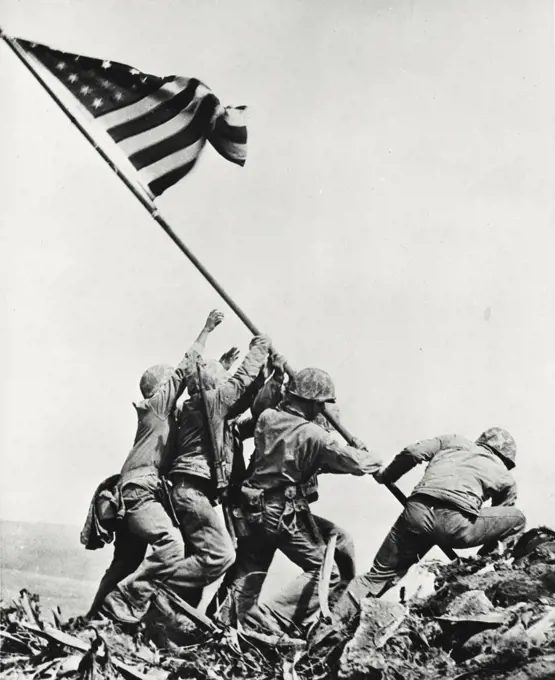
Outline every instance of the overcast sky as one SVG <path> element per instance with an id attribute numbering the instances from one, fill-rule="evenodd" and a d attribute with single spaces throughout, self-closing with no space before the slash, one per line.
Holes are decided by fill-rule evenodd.
<path id="1" fill-rule="evenodd" d="M 182 238 L 296 368 L 314 364 L 329 371 L 335 380 L 345 425 L 388 459 L 413 440 L 453 431 L 473 438 L 492 424 L 508 428 L 518 441 L 519 504 L 533 524 L 555 522 L 555 354 L 555 287 L 553 211 L 553 22 L 551 2 L 512 0 L 348 0 L 237 0 L 233 2 L 166 0 L 1 0 L 1 21 L 5 32 L 76 53 L 125 62 L 151 74 L 195 76 L 207 83 L 225 104 L 249 105 L 249 150 L 246 168 L 237 168 L 208 148 L 194 172 L 159 199 L 160 208 Z M 211 339 L 208 352 L 217 356 L 234 343 L 246 348 L 249 334 L 5 46 L 0 44 L 1 301 L 2 343 L 0 518 L 81 524 L 96 483 L 119 469 L 133 441 L 139 376 L 153 362 L 178 362 L 213 306 L 227 311 L 226 321 Z M 353 532 L 364 570 L 399 510 L 398 503 L 371 479 L 323 478 L 317 511 Z M 418 474 L 400 483 L 407 492 Z"/>

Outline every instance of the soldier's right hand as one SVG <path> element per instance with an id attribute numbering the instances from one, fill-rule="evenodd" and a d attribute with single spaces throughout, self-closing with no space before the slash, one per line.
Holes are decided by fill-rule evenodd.
<path id="1" fill-rule="evenodd" d="M 265 349 L 269 349 L 272 343 L 270 337 L 264 334 L 260 334 L 262 335 L 257 335 L 252 338 L 250 342 L 249 347 L 251 349 L 258 347 Z"/>
<path id="2" fill-rule="evenodd" d="M 224 317 L 223 311 L 216 310 L 212 310 L 209 314 L 206 321 L 205 325 L 205 329 L 211 332 L 221 323 Z"/>

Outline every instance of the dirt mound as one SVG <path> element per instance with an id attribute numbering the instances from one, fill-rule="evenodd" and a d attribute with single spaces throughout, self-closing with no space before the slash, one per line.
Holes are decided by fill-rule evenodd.
<path id="1" fill-rule="evenodd" d="M 163 622 L 157 621 L 134 632 L 122 630 L 107 622 L 89 622 L 81 618 L 64 622 L 59 611 L 54 613 L 52 623 L 46 623 L 37 598 L 23 591 L 17 602 L 0 608 L 1 672 L 2 678 L 126 678 L 168 680 L 191 678 L 198 680 L 280 679 L 291 680 L 338 678 L 345 680 L 416 680 L 441 677 L 445 680 L 545 680 L 555 677 L 555 532 L 544 527 L 527 532 L 509 556 L 461 559 L 451 564 L 429 563 L 429 568 L 435 575 L 436 592 L 431 596 L 405 604 L 369 599 L 362 603 L 360 618 L 348 637 L 315 654 L 306 641 L 272 637 L 241 630 L 182 626 L 166 636 Z"/>

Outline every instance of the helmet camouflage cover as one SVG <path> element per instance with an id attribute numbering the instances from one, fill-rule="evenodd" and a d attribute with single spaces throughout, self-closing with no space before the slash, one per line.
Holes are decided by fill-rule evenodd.
<path id="1" fill-rule="evenodd" d="M 505 429 L 498 427 L 492 427 L 483 432 L 477 440 L 477 444 L 484 444 L 495 450 L 499 456 L 503 458 L 509 468 L 515 467 L 516 451 L 516 442 L 510 433 Z"/>
<path id="2" fill-rule="evenodd" d="M 152 397 L 155 392 L 170 378 L 174 371 L 173 367 L 166 364 L 159 364 L 151 367 L 146 370 L 141 377 L 140 382 L 140 391 L 145 399 Z"/>
<path id="3" fill-rule="evenodd" d="M 332 380 L 328 373 L 318 368 L 306 368 L 299 371 L 288 386 L 288 392 L 303 399 L 322 403 L 335 401 L 335 388 Z"/>

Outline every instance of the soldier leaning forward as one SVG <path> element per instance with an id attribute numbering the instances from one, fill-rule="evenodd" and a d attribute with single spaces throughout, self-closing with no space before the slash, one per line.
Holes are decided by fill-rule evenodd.
<path id="1" fill-rule="evenodd" d="M 435 545 L 452 549 L 482 546 L 480 554 L 488 554 L 501 542 L 514 541 L 525 528 L 525 515 L 513 506 L 516 500 L 516 483 L 510 471 L 515 466 L 516 444 L 510 433 L 498 426 L 485 430 L 475 442 L 459 435 L 444 435 L 421 441 L 407 447 L 384 469 L 374 476 L 379 483 L 394 482 L 420 462 L 428 462 L 424 476 L 414 489 L 405 508 L 386 537 L 376 556 L 369 572 L 355 578 L 340 599 L 333 612 L 338 624 L 347 622 L 358 610 L 357 603 L 366 596 L 379 596 L 399 581 L 401 577 Z M 487 499 L 491 500 L 491 506 L 482 506 Z"/>
<path id="2" fill-rule="evenodd" d="M 241 495 L 241 487 L 253 471 L 255 459 L 254 454 L 247 470 L 243 470 L 241 475 L 232 474 L 231 499 L 237 527 L 237 543 L 235 563 L 227 570 L 218 590 L 209 604 L 206 611 L 208 615 L 217 617 L 219 621 L 227 625 L 236 625 L 246 611 L 256 604 L 267 575 L 267 571 L 253 571 L 253 566 L 259 563 L 259 539 L 256 531 L 253 535 L 246 520 Z M 283 399 L 285 359 L 281 355 L 273 353 L 268 368 L 272 375 L 264 384 L 261 383 L 253 394 L 250 418 L 241 418 L 233 427 L 235 438 L 236 460 L 242 461 L 242 443 L 245 439 L 254 437 L 255 427 L 259 417 L 267 408 L 276 408 Z M 326 545 L 333 534 L 336 538 L 334 555 L 341 582 L 350 582 L 356 575 L 354 541 L 348 532 L 328 520 L 312 514 L 315 523 Z M 316 474 L 304 486 L 306 500 L 309 504 L 318 499 L 318 480 Z M 313 420 L 328 433 L 333 430 L 326 417 L 322 413 Z M 332 411 L 335 417 L 339 419 L 339 410 L 335 404 L 328 404 L 328 410 Z M 272 556 L 268 550 L 263 558 L 269 569 Z"/>
<path id="3" fill-rule="evenodd" d="M 357 440 L 357 448 L 339 444 L 314 421 L 323 410 L 326 403 L 335 401 L 335 388 L 329 375 L 320 369 L 308 368 L 298 372 L 293 381 L 289 383 L 283 403 L 278 407 L 265 410 L 258 420 L 255 431 L 255 448 L 252 464 L 252 473 L 243 487 L 244 499 L 256 549 L 249 554 L 248 573 L 267 572 L 276 550 L 280 551 L 305 572 L 283 591 L 273 605 L 253 605 L 244 615 L 244 623 L 281 630 L 279 622 L 284 619 L 298 626 L 314 613 L 318 607 L 317 578 L 325 552 L 326 543 L 322 532 L 308 506 L 316 472 L 360 475 L 373 474 L 379 470 L 382 461 L 378 455 L 365 449 L 364 445 Z M 250 587 L 248 577 L 238 580 L 235 585 L 236 601 L 241 602 L 243 598 L 242 589 Z M 337 565 L 334 565 L 330 583 L 330 590 L 336 589 L 340 581 Z"/>

